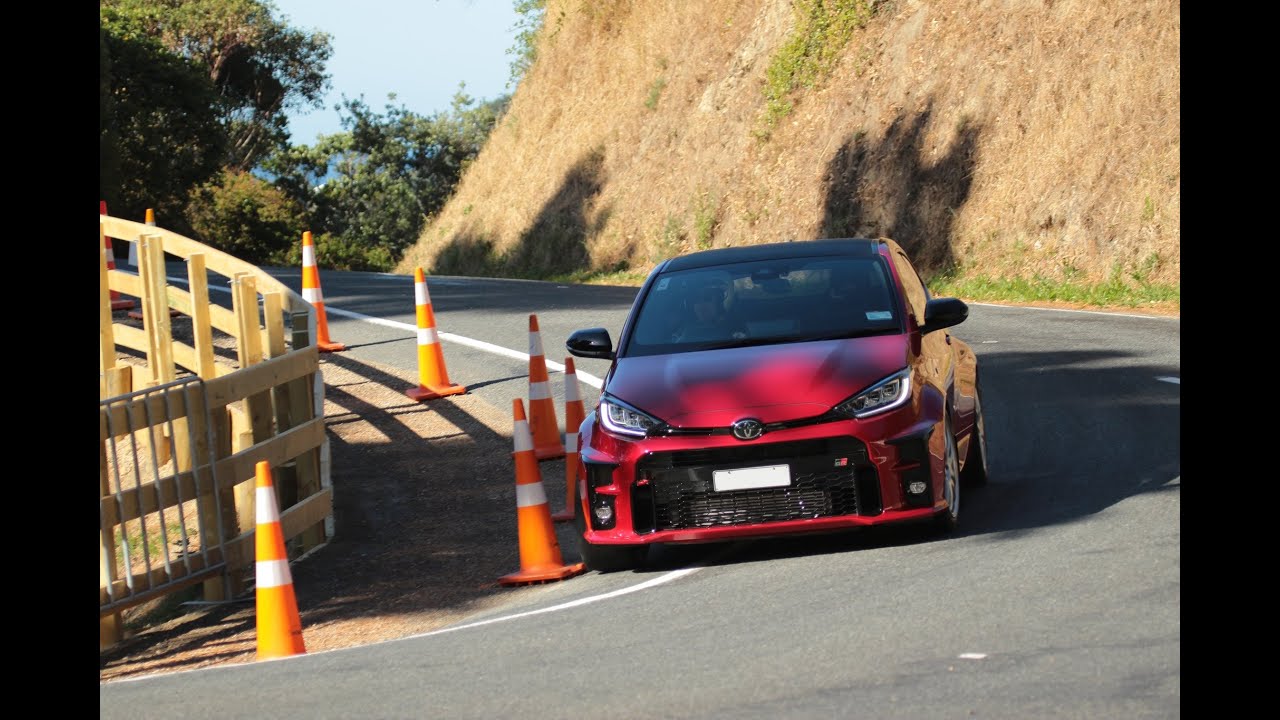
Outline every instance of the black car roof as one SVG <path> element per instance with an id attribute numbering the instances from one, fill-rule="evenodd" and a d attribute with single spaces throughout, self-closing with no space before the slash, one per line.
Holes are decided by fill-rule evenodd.
<path id="1" fill-rule="evenodd" d="M 674 271 L 751 261 L 790 258 L 845 255 L 868 256 L 875 254 L 880 241 L 863 238 L 840 238 L 802 241 L 782 242 L 707 250 L 672 258 L 662 267 L 660 272 Z"/>

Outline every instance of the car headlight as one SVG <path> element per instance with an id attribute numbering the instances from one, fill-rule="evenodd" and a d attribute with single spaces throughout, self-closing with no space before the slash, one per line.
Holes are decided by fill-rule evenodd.
<path id="1" fill-rule="evenodd" d="M 645 436 L 650 428 L 662 424 L 661 421 L 641 411 L 614 398 L 606 396 L 601 398 L 600 405 L 600 417 L 603 424 L 606 429 L 616 433 L 632 436 Z"/>
<path id="2" fill-rule="evenodd" d="M 834 410 L 838 413 L 851 417 L 862 418 L 878 414 L 895 408 L 905 403 L 910 396 L 910 369 L 904 369 L 882 380 L 835 406 Z"/>

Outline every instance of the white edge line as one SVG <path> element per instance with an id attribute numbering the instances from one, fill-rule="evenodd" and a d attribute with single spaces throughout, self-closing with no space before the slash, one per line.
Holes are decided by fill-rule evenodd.
<path id="1" fill-rule="evenodd" d="M 1160 376 L 1156 378 L 1159 381 L 1180 385 L 1180 377 L 1164 376 Z"/>
<path id="2" fill-rule="evenodd" d="M 585 597 L 550 607 L 489 619 L 406 637 L 400 639 L 409 639 L 426 637 L 502 622 L 568 609 L 640 591 L 675 580 L 698 571 L 703 566 L 695 566 L 669 572 L 639 584 L 599 595 Z"/>
<path id="3" fill-rule="evenodd" d="M 1089 310 L 1058 308 L 1050 308 L 1033 306 L 1008 305 L 992 303 L 966 302 L 967 305 L 1024 310 L 1046 311 L 1091 314 L 1109 316 L 1180 321 L 1180 316 L 1148 315 Z"/>
<path id="4" fill-rule="evenodd" d="M 495 354 L 526 362 L 531 358 L 528 354 L 482 341 L 450 333 L 437 331 L 437 335 L 442 340 L 446 340 Z M 406 323 L 375 317 L 331 307 L 326 305 L 326 314 L 335 314 L 395 329 L 404 330 L 415 335 L 418 327 Z M 580 381 L 597 389 L 602 388 L 602 379 L 591 374 L 575 369 L 575 374 Z M 565 365 L 549 360 L 544 360 L 548 370 L 563 372 Z M 230 289 L 218 286 L 210 286 L 211 289 L 230 293 Z M 169 281 L 179 281 L 186 282 L 185 278 L 168 277 Z"/>
<path id="5" fill-rule="evenodd" d="M 156 673 L 107 681 L 99 681 L 101 685 L 142 681 L 155 678 L 202 672 L 213 672 L 242 667 L 246 664 L 291 660 L 314 655 L 320 655 L 362 649 L 374 645 L 379 645 L 426 637 L 508 621 L 572 608 L 640 591 L 675 580 L 701 570 L 703 566 L 695 566 L 669 572 L 660 576 L 635 585 L 606 593 L 582 598 L 550 607 L 508 615 L 418 634 L 363 645 L 311 652 L 296 655 L 235 664 L 192 669 L 166 673 Z"/>

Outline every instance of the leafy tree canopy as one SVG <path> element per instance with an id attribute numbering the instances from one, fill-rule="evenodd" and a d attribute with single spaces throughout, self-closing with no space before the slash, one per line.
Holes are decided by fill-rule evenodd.
<path id="1" fill-rule="evenodd" d="M 274 15 L 275 5 L 268 0 L 101 0 L 100 23 L 109 33 L 128 42 L 149 40 L 203 69 L 218 96 L 211 108 L 224 127 L 227 138 L 224 164 L 238 171 L 254 167 L 261 158 L 288 143 L 287 110 L 299 107 L 320 107 L 330 82 L 324 68 L 332 53 L 330 36 L 322 32 L 309 33 L 290 27 Z"/>
<path id="2" fill-rule="evenodd" d="M 401 106 L 387 104 L 383 113 L 376 112 L 361 100 L 344 99 L 341 109 L 344 132 L 322 137 L 315 146 L 294 146 L 273 155 L 262 165 L 278 184 L 305 205 L 312 219 L 312 231 L 325 233 L 356 248 L 377 249 L 377 265 L 350 268 L 386 270 L 416 241 L 428 218 L 439 211 L 453 191 L 468 163 L 479 153 L 509 100 L 507 96 L 479 103 L 465 93 L 463 85 L 454 96 L 450 111 L 421 116 Z M 347 248 L 345 256 L 359 255 Z"/>
<path id="3" fill-rule="evenodd" d="M 182 233 L 188 229 L 181 215 L 188 189 L 210 178 L 221 165 L 227 145 L 227 135 L 210 108 L 218 102 L 216 90 L 198 64 L 166 50 L 157 42 L 144 36 L 117 34 L 111 26 L 100 27 L 100 196 L 114 215 L 142 220 L 146 208 L 154 209 L 162 225 Z"/>

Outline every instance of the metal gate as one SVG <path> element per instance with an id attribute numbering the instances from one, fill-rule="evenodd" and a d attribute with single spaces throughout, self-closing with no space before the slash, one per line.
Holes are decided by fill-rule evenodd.
<path id="1" fill-rule="evenodd" d="M 227 590 L 224 520 L 235 512 L 234 502 L 218 489 L 215 470 L 215 423 L 210 420 L 208 395 L 203 379 L 193 376 L 100 401 L 101 448 L 100 463 L 101 574 L 100 613 L 104 617 L 195 583 L 220 577 Z"/>

